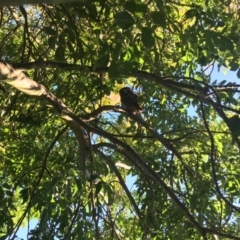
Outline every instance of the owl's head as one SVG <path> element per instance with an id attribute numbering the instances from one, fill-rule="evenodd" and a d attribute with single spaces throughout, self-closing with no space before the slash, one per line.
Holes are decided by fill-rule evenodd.
<path id="1" fill-rule="evenodd" d="M 127 93 L 132 92 L 132 90 L 128 87 L 123 87 L 125 88 L 121 88 L 119 92 L 120 96 L 125 95 Z"/>

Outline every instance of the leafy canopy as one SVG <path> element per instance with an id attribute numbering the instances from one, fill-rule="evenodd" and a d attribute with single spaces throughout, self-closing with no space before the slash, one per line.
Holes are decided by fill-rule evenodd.
<path id="1" fill-rule="evenodd" d="M 51 108 L 36 94 L 28 95 L 6 84 L 2 85 L 0 142 L 1 160 L 0 197 L 0 233 L 2 238 L 17 239 L 16 233 L 19 227 L 36 218 L 38 223 L 35 229 L 29 231 L 29 239 L 217 239 L 239 239 L 240 144 L 239 91 L 239 85 L 232 80 L 214 79 L 213 74 L 223 66 L 231 71 L 236 71 L 236 77 L 240 79 L 239 56 L 240 21 L 237 1 L 198 0 L 196 4 L 189 0 L 179 1 L 98 0 L 86 1 L 54 5 L 29 5 L 1 8 L 0 56 L 16 68 L 24 70 L 29 78 L 46 87 L 47 91 L 55 95 L 50 102 Z M 144 109 L 142 116 L 127 113 L 119 107 L 119 88 L 129 85 L 139 96 L 139 101 L 143 103 Z M 59 107 L 58 103 L 64 103 L 73 113 L 63 112 Z M 130 175 L 135 186 L 130 190 L 125 181 Z"/>

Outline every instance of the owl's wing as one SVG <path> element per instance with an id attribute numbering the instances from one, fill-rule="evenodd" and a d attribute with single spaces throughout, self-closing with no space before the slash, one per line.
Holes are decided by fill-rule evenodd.
<path id="1" fill-rule="evenodd" d="M 136 100 L 138 100 L 138 95 L 133 92 L 132 91 L 133 98 Z"/>
<path id="2" fill-rule="evenodd" d="M 135 94 L 134 94 L 130 97 L 132 97 L 132 103 L 136 110 L 141 112 L 142 110 L 142 106 L 141 108 L 138 102 L 138 96 Z"/>
<path id="3" fill-rule="evenodd" d="M 141 113 L 142 109 L 139 105 L 138 102 L 138 95 L 133 92 L 130 88 L 125 88 L 121 89 L 119 93 L 120 93 L 121 101 L 123 108 L 125 108 L 127 111 L 135 113 L 133 112 L 136 112 Z"/>

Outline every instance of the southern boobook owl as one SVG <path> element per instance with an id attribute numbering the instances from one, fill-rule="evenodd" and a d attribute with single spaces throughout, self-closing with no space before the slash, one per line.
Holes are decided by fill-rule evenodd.
<path id="1" fill-rule="evenodd" d="M 129 87 L 125 87 L 121 89 L 120 89 L 119 93 L 121 98 L 122 107 L 127 111 L 133 113 L 140 113 L 142 112 L 142 108 L 139 106 L 138 101 L 138 97 Z"/>

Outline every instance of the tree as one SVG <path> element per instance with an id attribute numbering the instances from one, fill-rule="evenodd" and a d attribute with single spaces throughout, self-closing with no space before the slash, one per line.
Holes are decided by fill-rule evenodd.
<path id="1" fill-rule="evenodd" d="M 40 0 L 14 0 L 8 1 L 10 0 L 6 1 L 8 0 L 2 0 L 0 4 L 0 7 L 7 6 L 17 6 L 25 4 L 43 4 L 41 3 L 50 4 L 65 3 L 69 3 L 81 1 L 83 0 L 45 0 L 44 2 Z"/>
<path id="2" fill-rule="evenodd" d="M 8 7 L 1 8 L 0 52 L 4 61 L 0 61 L 1 99 L 1 176 L 0 192 L 1 196 L 0 221 L 2 239 L 15 239 L 19 227 L 34 218 L 39 220 L 37 227 L 28 234 L 30 239 L 239 239 L 239 148 L 239 84 L 220 79 L 213 79 L 212 70 L 223 66 L 240 76 L 238 57 L 239 21 L 237 5 L 234 1 L 221 1 L 221 5 L 213 1 L 201 1 L 197 4 L 186 1 L 103 1 L 99 0 L 55 5 L 43 5 Z M 119 89 L 124 86 L 129 86 L 140 95 L 139 99 L 145 105 L 142 115 L 128 113 L 116 103 Z M 134 189 L 130 191 L 125 182 L 127 175 L 134 175 Z"/>

